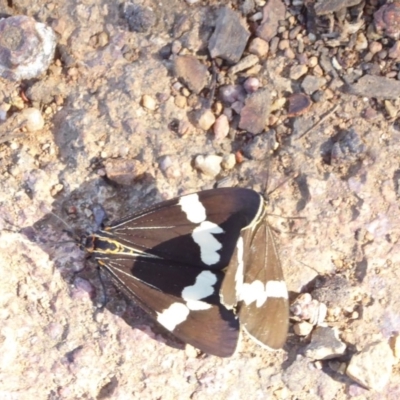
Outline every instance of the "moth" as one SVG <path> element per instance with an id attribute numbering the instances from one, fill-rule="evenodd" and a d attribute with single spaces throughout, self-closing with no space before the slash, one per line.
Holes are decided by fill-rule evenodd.
<path id="1" fill-rule="evenodd" d="M 273 349 L 280 349 L 284 344 L 287 336 L 289 316 L 288 295 L 277 250 L 266 217 L 266 210 L 264 198 L 253 190 L 241 188 L 218 188 L 186 195 L 162 202 L 113 223 L 84 238 L 84 248 L 109 275 L 116 286 L 159 323 L 181 340 L 207 353 L 221 357 L 229 357 L 234 353 L 239 341 L 241 328 L 260 344 Z"/>

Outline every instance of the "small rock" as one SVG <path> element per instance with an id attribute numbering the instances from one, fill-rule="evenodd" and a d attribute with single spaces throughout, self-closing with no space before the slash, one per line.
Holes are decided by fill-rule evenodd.
<path id="1" fill-rule="evenodd" d="M 300 78 L 308 72 L 308 67 L 305 65 L 296 65 L 292 67 L 291 66 L 289 75 L 290 79 L 294 80 L 298 80 Z"/>
<path id="2" fill-rule="evenodd" d="M 309 293 L 304 293 L 299 295 L 290 307 L 290 311 L 297 320 L 308 320 L 311 324 L 316 325 L 322 325 L 326 316 L 327 312 L 327 308 L 325 304 L 320 302 L 312 297 Z"/>
<path id="3" fill-rule="evenodd" d="M 254 77 L 250 77 L 244 82 L 243 86 L 247 93 L 251 93 L 255 92 L 259 89 L 260 85 L 260 81 L 258 78 Z"/>
<path id="4" fill-rule="evenodd" d="M 246 97 L 246 93 L 244 89 L 241 85 L 224 85 L 219 88 L 219 92 L 218 93 L 219 97 L 222 102 L 231 104 L 237 101 L 244 101 L 245 97 Z"/>
<path id="5" fill-rule="evenodd" d="M 284 20 L 286 12 L 286 7 L 284 3 L 280 0 L 271 0 L 263 7 L 263 19 L 260 25 L 257 30 L 256 35 L 264 40 L 268 42 L 276 35 L 278 31 L 279 21 Z"/>
<path id="6" fill-rule="evenodd" d="M 357 39 L 355 45 L 355 49 L 360 52 L 368 48 L 368 40 L 365 35 L 365 34 L 361 32 L 357 35 Z"/>
<path id="7" fill-rule="evenodd" d="M 259 62 L 259 58 L 255 55 L 251 54 L 243 58 L 236 64 L 229 69 L 229 74 L 233 75 L 237 73 L 250 68 L 255 65 Z"/>
<path id="8" fill-rule="evenodd" d="M 369 49 L 372 54 L 375 54 L 381 51 L 383 47 L 382 43 L 375 41 L 371 41 L 369 45 Z"/>
<path id="9" fill-rule="evenodd" d="M 393 39 L 398 40 L 400 36 L 400 32 L 399 28 L 400 24 L 400 3 L 396 2 L 385 4 L 378 9 L 374 14 L 374 22 L 376 30 L 381 34 L 384 34 Z"/>
<path id="10" fill-rule="evenodd" d="M 187 104 L 187 98 L 185 96 L 181 95 L 177 95 L 174 100 L 174 104 L 178 107 L 183 109 L 186 108 Z"/>
<path id="11" fill-rule="evenodd" d="M 229 121 L 226 115 L 222 114 L 216 119 L 216 120 L 213 126 L 213 129 L 216 141 L 221 141 L 228 135 L 229 131 Z"/>
<path id="12" fill-rule="evenodd" d="M 385 342 L 376 342 L 367 346 L 360 352 L 352 357 L 345 373 L 352 379 L 361 385 L 369 389 L 373 389 L 378 391 L 383 389 L 389 381 L 392 371 L 392 367 L 394 363 L 394 358 L 389 344 Z"/>
<path id="13" fill-rule="evenodd" d="M 206 175 L 214 177 L 218 175 L 221 171 L 221 163 L 223 159 L 221 156 L 213 155 L 208 155 L 206 156 L 200 155 L 195 158 L 195 167 L 198 169 Z"/>
<path id="14" fill-rule="evenodd" d="M 288 116 L 291 117 L 298 116 L 303 114 L 307 112 L 311 106 L 312 103 L 310 98 L 308 95 L 301 93 L 295 93 L 290 96 L 288 100 L 289 104 L 288 109 Z"/>
<path id="15" fill-rule="evenodd" d="M 34 132 L 43 129 L 44 125 L 44 121 L 43 117 L 41 113 L 38 109 L 34 108 L 26 108 L 28 109 L 24 109 L 21 113 L 21 116 L 24 121 L 24 125 L 28 132 Z"/>
<path id="16" fill-rule="evenodd" d="M 224 170 L 230 170 L 234 168 L 236 164 L 236 159 L 235 154 L 231 153 L 226 155 L 225 155 L 222 160 L 221 165 Z"/>
<path id="17" fill-rule="evenodd" d="M 115 159 L 110 159 L 105 162 L 105 168 L 107 177 L 111 180 L 119 184 L 124 185 L 131 185 L 135 180 L 139 179 L 143 176 L 146 171 L 146 169 L 141 162 L 137 160 Z"/>
<path id="18" fill-rule="evenodd" d="M 52 29 L 44 24 L 36 22 L 32 17 L 21 15 L 0 19 L 0 76 L 11 81 L 16 81 L 35 78 L 45 72 L 53 60 L 57 41 L 56 35 Z"/>
<path id="19" fill-rule="evenodd" d="M 271 149 L 271 144 L 269 132 L 268 133 L 255 136 L 243 149 L 243 153 L 248 159 L 257 160 L 264 160 L 267 158 L 269 149 Z"/>
<path id="20" fill-rule="evenodd" d="M 302 322 L 296 323 L 293 325 L 294 333 L 299 336 L 305 336 L 309 335 L 314 327 L 314 325 L 310 323 L 305 321 L 300 321 Z"/>
<path id="21" fill-rule="evenodd" d="M 352 7 L 360 3 L 362 1 L 360 0 L 320 0 L 315 4 L 314 9 L 316 14 L 319 15 L 323 15 L 332 13 L 337 12 L 343 9 L 344 8 Z"/>
<path id="22" fill-rule="evenodd" d="M 398 60 L 400 59 L 400 41 L 396 41 L 393 46 L 389 49 L 388 53 L 388 57 L 393 59 Z"/>
<path id="23" fill-rule="evenodd" d="M 358 82 L 348 87 L 348 91 L 359 96 L 372 97 L 379 99 L 389 99 L 396 100 L 400 95 L 400 82 L 393 79 L 387 78 L 383 76 L 369 75 L 365 75 L 357 81 Z"/>
<path id="24" fill-rule="evenodd" d="M 334 358 L 344 354 L 346 349 L 346 345 L 339 338 L 336 329 L 329 327 L 317 327 L 313 332 L 310 344 L 306 346 L 304 353 L 307 357 L 316 360 L 324 360 Z"/>
<path id="25" fill-rule="evenodd" d="M 254 134 L 258 134 L 264 130 L 266 122 L 270 112 L 271 100 L 270 94 L 270 90 L 266 88 L 267 89 L 262 89 L 252 94 L 246 99 L 244 107 L 241 111 L 240 116 L 239 127 L 249 132 Z"/>
<path id="26" fill-rule="evenodd" d="M 245 27 L 238 13 L 225 6 L 220 9 L 216 23 L 215 29 L 209 41 L 209 45 L 208 45 L 211 57 L 215 58 L 219 57 L 233 64 L 239 61 L 247 44 L 248 39 L 250 35 L 249 31 Z"/>
<path id="27" fill-rule="evenodd" d="M 54 197 L 63 190 L 64 187 L 63 184 L 60 183 L 55 185 L 51 188 L 51 196 Z"/>
<path id="28" fill-rule="evenodd" d="M 214 114 L 213 113 L 210 109 L 203 109 L 199 110 L 196 110 L 193 114 L 194 122 L 196 126 L 205 131 L 209 130 L 215 122 L 216 119 Z"/>
<path id="29" fill-rule="evenodd" d="M 269 43 L 264 40 L 260 38 L 256 38 L 251 41 L 249 46 L 248 49 L 249 53 L 253 54 L 259 57 L 260 58 L 264 58 L 267 56 L 269 48 Z"/>
<path id="30" fill-rule="evenodd" d="M 311 75 L 307 75 L 303 80 L 301 84 L 302 89 L 303 89 L 306 94 L 310 95 L 312 94 L 318 90 L 326 84 L 326 79 L 322 77 L 318 77 Z"/>
<path id="31" fill-rule="evenodd" d="M 384 104 L 385 108 L 390 118 L 392 118 L 392 119 L 396 117 L 398 112 L 398 108 L 393 105 L 390 101 L 386 100 L 385 99 Z"/>
<path id="32" fill-rule="evenodd" d="M 191 90 L 197 94 L 199 94 L 206 85 L 208 81 L 209 73 L 208 75 L 207 67 L 203 64 L 195 57 L 191 55 L 183 55 L 175 58 L 174 63 L 174 68 L 176 76 L 182 80 L 189 88 Z"/>
<path id="33" fill-rule="evenodd" d="M 142 105 L 147 109 L 153 111 L 157 108 L 157 104 L 155 100 L 155 99 L 148 95 L 143 95 L 142 100 Z"/>

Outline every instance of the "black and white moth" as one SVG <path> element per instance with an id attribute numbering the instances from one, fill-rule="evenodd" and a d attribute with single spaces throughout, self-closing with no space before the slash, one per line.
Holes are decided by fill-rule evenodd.
<path id="1" fill-rule="evenodd" d="M 265 200 L 253 190 L 238 188 L 221 188 L 198 192 L 162 202 L 114 223 L 86 237 L 84 247 L 110 275 L 115 285 L 131 298 L 159 323 L 180 339 L 207 353 L 223 357 L 231 356 L 237 347 L 241 326 L 256 342 L 273 349 L 281 348 L 285 342 L 288 329 L 288 295 L 277 251 L 266 217 Z"/>

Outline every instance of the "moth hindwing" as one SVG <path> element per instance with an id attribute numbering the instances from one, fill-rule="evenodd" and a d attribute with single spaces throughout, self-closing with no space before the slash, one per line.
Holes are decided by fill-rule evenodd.
<path id="1" fill-rule="evenodd" d="M 243 312 L 239 311 L 239 320 L 233 308 L 222 305 L 220 295 L 221 287 L 227 287 L 225 281 L 238 266 L 233 260 L 237 258 L 239 242 L 247 236 L 246 231 L 258 221 L 263 204 L 262 198 L 252 190 L 237 188 L 223 188 L 199 192 L 163 202 L 116 222 L 86 238 L 86 249 L 110 275 L 115 284 L 158 322 L 183 341 L 196 347 L 207 353 L 223 357 L 232 355 L 236 348 L 239 336 L 239 322 Z M 252 246 L 257 242 L 257 234 L 248 243 Z M 246 321 L 246 312 L 242 318 Z"/>

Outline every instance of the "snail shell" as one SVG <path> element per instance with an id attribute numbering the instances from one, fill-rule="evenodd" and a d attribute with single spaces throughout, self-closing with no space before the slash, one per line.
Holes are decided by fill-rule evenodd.
<path id="1" fill-rule="evenodd" d="M 7 79 L 15 81 L 34 78 L 46 71 L 54 57 L 56 42 L 56 36 L 53 30 L 42 23 L 36 22 L 33 18 L 25 16 L 15 16 L 6 18 L 0 20 L 0 76 Z"/>

